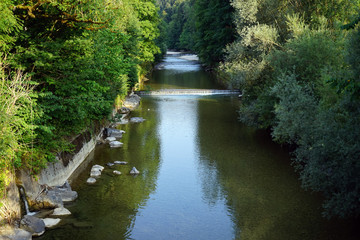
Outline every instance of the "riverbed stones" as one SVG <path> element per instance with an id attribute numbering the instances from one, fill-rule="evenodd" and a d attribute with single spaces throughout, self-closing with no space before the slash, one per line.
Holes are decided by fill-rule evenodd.
<path id="1" fill-rule="evenodd" d="M 134 167 L 133 167 L 130 172 L 131 175 L 137 175 L 141 173 Z"/>
<path id="2" fill-rule="evenodd" d="M 139 106 L 141 99 L 139 96 L 133 93 L 130 94 L 130 95 L 126 97 L 124 102 L 123 103 L 123 107 L 125 107 L 129 109 L 131 110 L 129 111 L 133 111 L 134 110 Z"/>
<path id="3" fill-rule="evenodd" d="M 23 229 L 19 228 L 14 228 L 16 229 L 10 229 L 3 232 L 0 232 L 0 240 L 2 236 L 5 239 L 10 240 L 32 240 L 32 234 L 29 232 Z"/>
<path id="4" fill-rule="evenodd" d="M 108 137 L 106 138 L 112 137 L 117 139 L 114 140 L 121 138 L 122 138 L 122 136 L 125 132 L 125 131 L 113 128 L 105 128 L 104 131 L 104 135 Z"/>
<path id="5" fill-rule="evenodd" d="M 114 161 L 114 164 L 123 165 L 129 164 L 127 163 L 129 162 L 124 161 Z"/>
<path id="6" fill-rule="evenodd" d="M 100 172 L 104 170 L 104 167 L 100 165 L 93 165 L 91 170 L 96 170 L 100 171 Z"/>
<path id="7" fill-rule="evenodd" d="M 124 144 L 118 141 L 113 141 L 109 143 L 110 147 L 113 148 L 118 148 L 122 146 Z"/>
<path id="8" fill-rule="evenodd" d="M 59 207 L 61 208 L 55 208 L 52 214 L 50 215 L 53 216 L 62 216 L 69 215 L 72 213 L 69 210 L 63 207 Z"/>
<path id="9" fill-rule="evenodd" d="M 117 170 L 115 170 L 112 172 L 116 175 L 121 175 L 121 172 Z"/>
<path id="10" fill-rule="evenodd" d="M 29 232 L 33 235 L 31 236 L 38 236 L 42 235 L 45 231 L 45 224 L 43 220 L 39 218 L 33 216 L 27 215 L 25 215 L 20 222 L 20 228 L 24 229 L 24 230 Z"/>
<path id="11" fill-rule="evenodd" d="M 116 164 L 112 163 L 106 163 L 107 166 L 110 167 L 114 166 Z"/>
<path id="12" fill-rule="evenodd" d="M 55 226 L 60 223 L 61 219 L 59 218 L 45 218 L 43 219 L 42 219 L 44 223 L 46 228 L 51 228 Z"/>
<path id="13" fill-rule="evenodd" d="M 96 183 L 97 180 L 95 178 L 91 177 L 87 179 L 87 183 L 89 184 L 93 184 Z"/>
<path id="14" fill-rule="evenodd" d="M 108 137 L 104 140 L 108 142 L 116 141 L 116 138 L 114 137 Z"/>
<path id="15" fill-rule="evenodd" d="M 145 121 L 147 119 L 145 119 L 141 117 L 132 117 L 131 119 L 130 117 L 130 122 L 133 123 L 141 123 Z"/>

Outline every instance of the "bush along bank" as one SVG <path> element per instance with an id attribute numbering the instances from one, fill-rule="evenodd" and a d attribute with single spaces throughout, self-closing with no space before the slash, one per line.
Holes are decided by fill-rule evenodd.
<path id="1" fill-rule="evenodd" d="M 67 157 L 78 151 L 76 141 L 90 140 L 87 131 L 94 122 L 100 122 L 109 116 L 113 108 L 121 106 L 121 101 L 127 94 L 150 69 L 159 49 L 155 43 L 158 36 L 158 15 L 154 0 L 131 0 L 113 1 L 105 5 L 98 0 L 75 3 L 59 1 L 41 1 L 5 0 L 0 2 L 0 164 L 0 197 L 3 203 L 0 209 L 6 209 L 5 202 L 9 196 L 8 189 L 11 183 L 15 181 L 15 172 L 20 169 L 33 178 L 38 178 L 43 169 L 50 163 L 57 163 L 56 153 L 62 152 L 62 161 L 66 166 Z M 7 223 L 7 212 L 0 215 L 3 223 Z M 96 134 L 90 131 L 91 139 Z"/>

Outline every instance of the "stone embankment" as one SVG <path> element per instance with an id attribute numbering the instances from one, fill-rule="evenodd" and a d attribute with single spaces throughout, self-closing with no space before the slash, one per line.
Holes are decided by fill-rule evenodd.
<path id="1" fill-rule="evenodd" d="M 77 193 L 71 189 L 70 185 L 67 181 L 74 172 L 81 164 L 98 143 L 108 143 L 110 147 L 121 147 L 122 143 L 118 141 L 125 132 L 114 128 L 120 124 L 124 124 L 144 121 L 146 119 L 138 118 L 130 118 L 130 112 L 139 106 L 141 98 L 137 95 L 132 93 L 125 100 L 122 108 L 116 111 L 113 117 L 115 121 L 110 126 L 113 128 L 103 128 L 99 123 L 96 127 L 77 136 L 72 142 L 75 146 L 75 150 L 72 154 L 66 153 L 59 153 L 55 162 L 48 164 L 47 168 L 42 170 L 40 174 L 35 178 L 30 175 L 27 171 L 23 170 L 17 173 L 15 185 L 15 177 L 10 185 L 6 202 L 6 211 L 8 211 L 9 219 L 4 219 L 10 224 L 0 228 L 0 239 L 32 239 L 32 236 L 39 236 L 44 233 L 45 229 L 53 227 L 61 222 L 61 217 L 72 213 L 63 206 L 65 202 L 74 201 L 77 197 Z M 20 210 L 23 203 L 20 199 L 19 191 L 16 184 L 23 190 L 25 202 L 25 215 L 20 219 Z M 101 175 L 102 166 L 94 166 L 91 172 L 91 177 L 96 180 L 96 174 Z M 114 175 L 121 175 L 119 171 L 114 171 Z M 125 164 L 123 162 L 112 164 Z M 35 212 L 29 212 L 30 209 Z"/>

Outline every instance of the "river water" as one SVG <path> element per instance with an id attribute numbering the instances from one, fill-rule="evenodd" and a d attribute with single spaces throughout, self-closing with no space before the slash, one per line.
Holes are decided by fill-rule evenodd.
<path id="1" fill-rule="evenodd" d="M 298 178 L 290 164 L 289 154 L 271 141 L 269 134 L 240 124 L 237 119 L 237 110 L 239 106 L 239 99 L 235 96 L 159 96 L 155 97 L 143 97 L 141 107 L 132 114 L 146 119 L 144 123 L 123 125 L 120 128 L 126 131 L 122 140 L 124 147 L 112 150 L 106 145 L 99 145 L 89 156 L 72 178 L 72 186 L 79 194 L 78 200 L 66 206 L 73 214 L 64 218 L 58 227 L 47 231 L 40 239 L 120 239 L 153 240 L 190 239 L 199 240 L 262 239 L 266 240 L 313 239 L 358 239 L 353 232 L 356 227 L 343 221 L 329 221 L 321 217 L 321 197 L 301 189 Z M 145 88 L 149 89 L 170 88 L 219 88 L 214 78 L 204 71 L 192 55 L 172 54 L 167 55 L 159 71 L 155 70 Z M 85 184 L 93 164 L 104 165 L 115 161 L 128 161 L 128 165 L 117 165 L 105 168 L 102 175 L 94 185 Z M 135 177 L 127 174 L 134 165 L 142 173 Z M 116 176 L 111 173 L 115 169 L 121 171 L 122 175 Z"/>

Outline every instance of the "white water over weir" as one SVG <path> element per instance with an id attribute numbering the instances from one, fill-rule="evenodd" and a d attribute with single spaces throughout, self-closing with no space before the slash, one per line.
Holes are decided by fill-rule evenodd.
<path id="1" fill-rule="evenodd" d="M 159 89 L 161 90 L 145 91 L 136 91 L 135 93 L 142 96 L 149 95 L 163 96 L 170 95 L 237 95 L 241 96 L 241 92 L 238 90 L 228 90 L 208 89 Z"/>

